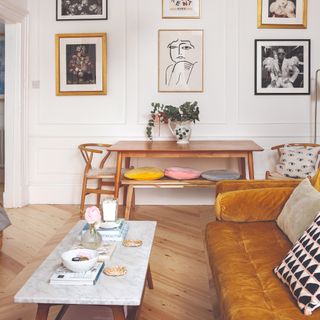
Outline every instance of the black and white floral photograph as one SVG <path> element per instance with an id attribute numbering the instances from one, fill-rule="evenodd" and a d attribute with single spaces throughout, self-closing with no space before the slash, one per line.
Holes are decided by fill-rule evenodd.
<path id="1" fill-rule="evenodd" d="M 256 70 L 255 91 L 256 94 L 310 94 L 310 40 L 256 40 L 255 53 L 255 66 Z"/>
<path id="2" fill-rule="evenodd" d="M 258 0 L 258 27 L 263 28 L 307 28 L 307 0 Z"/>
<path id="3" fill-rule="evenodd" d="M 60 20 L 100 20 L 107 19 L 107 0 L 56 0 L 57 14 L 56 20 Z"/>
<path id="4" fill-rule="evenodd" d="M 106 94 L 106 33 L 98 33 L 96 34 L 60 34 L 56 35 L 56 50 L 57 54 L 56 59 L 56 95 L 101 95 Z"/>

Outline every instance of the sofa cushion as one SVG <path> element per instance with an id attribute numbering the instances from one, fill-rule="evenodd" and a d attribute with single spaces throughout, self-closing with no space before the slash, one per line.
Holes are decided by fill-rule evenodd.
<path id="1" fill-rule="evenodd" d="M 301 237 L 296 243 L 283 260 L 279 266 L 274 269 L 275 273 L 283 283 L 287 285 L 297 302 L 299 307 L 305 315 L 311 315 L 314 310 L 320 307 L 320 247 L 319 243 L 320 237 L 320 214 L 318 214 L 316 218 L 309 228 L 305 231 Z"/>
<path id="2" fill-rule="evenodd" d="M 320 149 L 319 147 L 298 147 L 292 146 L 290 147 L 285 147 L 281 150 L 280 163 L 276 165 L 276 171 L 282 175 L 287 177 L 298 178 L 306 178 L 307 176 L 311 176 L 315 174 L 317 160 Z"/>
<path id="3" fill-rule="evenodd" d="M 277 223 L 280 228 L 288 237 L 294 244 L 303 233 L 310 225 L 319 211 L 320 211 L 320 193 L 313 187 L 308 179 L 304 179 L 295 189 L 284 206 L 284 207 L 277 219 Z"/>
<path id="4" fill-rule="evenodd" d="M 274 266 L 279 264 L 292 245 L 286 237 L 277 226 L 275 222 L 260 222 L 244 223 L 222 222 L 217 221 L 208 224 L 206 232 L 206 240 L 209 260 L 220 301 L 221 312 L 224 320 L 299 320 L 306 319 L 297 306 L 288 289 L 280 283 L 273 273 Z M 311 318 L 320 320 L 320 311 L 315 311 Z"/>

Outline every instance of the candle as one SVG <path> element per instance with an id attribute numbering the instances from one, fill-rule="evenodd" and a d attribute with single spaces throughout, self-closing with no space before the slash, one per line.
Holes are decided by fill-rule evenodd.
<path id="1" fill-rule="evenodd" d="M 113 199 L 109 198 L 103 201 L 103 220 L 106 221 L 113 221 L 117 220 L 118 210 L 118 203 L 116 199 Z"/>

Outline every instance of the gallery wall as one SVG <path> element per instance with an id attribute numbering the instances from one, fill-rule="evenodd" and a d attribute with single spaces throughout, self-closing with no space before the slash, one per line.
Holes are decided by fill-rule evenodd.
<path id="1" fill-rule="evenodd" d="M 289 142 L 312 141 L 313 95 L 301 96 L 254 96 L 254 39 L 311 39 L 311 63 L 312 89 L 314 84 L 313 73 L 320 64 L 320 41 L 318 36 L 320 4 L 319 0 L 309 0 L 308 29 L 257 29 L 257 0 L 202 0 L 201 19 L 161 19 L 161 0 L 109 0 L 109 19 L 105 21 L 55 21 L 55 0 L 29 0 L 30 21 L 29 94 L 29 194 L 31 203 L 79 203 L 83 165 L 77 145 L 87 142 L 98 142 L 113 143 L 119 140 L 145 140 L 145 130 L 151 102 L 179 105 L 186 101 L 198 101 L 200 108 L 200 122 L 193 126 L 192 140 L 252 139 L 265 148 L 265 152 L 254 155 L 256 178 L 263 178 L 266 170 L 273 167 L 275 158 L 269 147 L 277 144 Z M 55 96 L 55 34 L 66 33 L 90 33 L 107 32 L 107 96 Z M 158 44 L 157 33 L 159 29 L 204 29 L 204 93 L 157 93 L 157 49 Z M 138 190 L 137 203 L 144 204 L 213 204 L 213 193 L 206 190 Z M 133 161 L 134 165 L 154 164 L 164 167 L 171 165 L 192 166 L 202 170 L 212 168 L 236 168 L 234 163 L 221 160 L 149 161 Z M 168 128 L 162 127 L 160 139 L 171 138 Z"/>

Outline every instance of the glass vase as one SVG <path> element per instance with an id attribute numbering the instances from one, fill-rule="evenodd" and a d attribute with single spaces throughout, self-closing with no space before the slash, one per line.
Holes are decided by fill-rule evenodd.
<path id="1" fill-rule="evenodd" d="M 95 228 L 94 224 L 89 224 L 89 227 L 87 231 L 82 235 L 81 240 L 81 244 L 84 248 L 91 249 L 95 250 L 96 249 L 101 245 L 102 239 L 101 235 L 99 233 Z"/>

